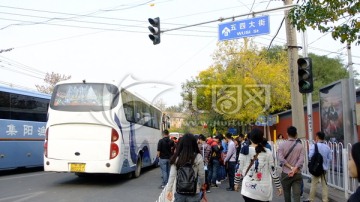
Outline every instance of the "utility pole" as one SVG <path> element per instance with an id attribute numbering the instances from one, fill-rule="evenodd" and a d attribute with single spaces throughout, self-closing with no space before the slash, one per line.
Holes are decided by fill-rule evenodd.
<path id="1" fill-rule="evenodd" d="M 306 137 L 305 127 L 304 110 L 303 104 L 302 95 L 299 91 L 298 83 L 297 68 L 298 51 L 296 32 L 295 28 L 292 26 L 288 17 L 289 11 L 285 9 L 285 19 L 288 53 L 290 80 L 291 99 L 292 117 L 292 125 L 297 128 L 298 138 L 302 138 Z M 292 0 L 285 0 L 283 5 L 292 5 Z"/>
<path id="2" fill-rule="evenodd" d="M 357 131 L 356 108 L 356 92 L 354 75 L 353 70 L 352 54 L 351 49 L 351 45 L 350 41 L 347 45 L 348 60 L 349 80 L 349 90 L 351 111 L 352 119 L 352 125 L 353 133 L 351 136 L 349 143 L 354 143 L 359 141 L 358 138 Z"/>

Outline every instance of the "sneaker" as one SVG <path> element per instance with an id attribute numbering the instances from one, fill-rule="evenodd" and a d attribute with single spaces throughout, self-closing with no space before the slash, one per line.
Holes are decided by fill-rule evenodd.
<path id="1" fill-rule="evenodd" d="M 221 181 L 217 181 L 216 179 L 216 185 L 220 185 L 221 183 Z"/>
<path id="2" fill-rule="evenodd" d="M 225 189 L 228 191 L 234 191 L 234 189 L 230 187 Z"/>
<path id="3" fill-rule="evenodd" d="M 159 188 L 160 189 L 164 189 L 166 187 L 164 185 L 160 185 Z"/>
<path id="4" fill-rule="evenodd" d="M 211 193 L 211 191 L 209 190 L 205 191 L 208 193 Z"/>

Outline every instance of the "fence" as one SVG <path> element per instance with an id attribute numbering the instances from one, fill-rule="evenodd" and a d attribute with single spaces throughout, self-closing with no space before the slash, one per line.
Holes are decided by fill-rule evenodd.
<path id="1" fill-rule="evenodd" d="M 357 179 L 350 178 L 348 170 L 348 163 L 350 156 L 352 144 L 348 144 L 345 148 L 342 143 L 328 142 L 327 143 L 331 150 L 332 159 L 330 163 L 329 169 L 326 175 L 327 179 L 328 186 L 344 191 L 346 199 L 356 190 L 357 186 Z M 304 165 L 302 169 L 302 175 L 308 178 L 311 178 L 311 174 L 310 174 L 307 166 L 309 161 L 309 149 L 312 143 L 308 140 L 302 140 L 302 144 L 304 149 L 305 156 L 304 157 Z M 280 140 L 275 143 L 271 142 L 273 153 L 275 160 L 277 156 L 277 147 L 284 141 Z M 278 161 L 275 161 L 278 168 Z"/>
<path id="2" fill-rule="evenodd" d="M 350 158 L 351 149 L 352 145 L 348 143 L 345 148 L 342 143 L 328 142 L 327 143 L 331 150 L 332 159 L 330 163 L 329 169 L 327 173 L 327 180 L 328 186 L 344 191 L 345 195 L 345 198 L 349 198 L 349 195 L 356 191 L 357 185 L 358 184 L 357 179 L 350 178 L 348 170 L 348 162 Z M 309 161 L 309 149 L 312 143 L 308 140 L 301 140 L 305 152 L 304 161 L 304 165 L 302 169 L 302 175 L 308 178 L 311 178 L 311 174 L 310 174 L 307 166 Z M 273 149 L 272 150 L 274 158 L 277 159 L 277 149 L 279 145 L 284 141 L 279 140 L 275 143 L 270 141 L 270 143 Z M 165 189 L 163 189 L 157 201 L 155 202 L 168 202 L 166 196 Z M 276 166 L 280 169 L 279 162 L 275 161 Z"/>

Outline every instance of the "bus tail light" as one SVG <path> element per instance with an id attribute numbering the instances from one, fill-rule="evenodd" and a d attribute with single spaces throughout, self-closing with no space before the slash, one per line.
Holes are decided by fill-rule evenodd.
<path id="1" fill-rule="evenodd" d="M 111 132 L 111 142 L 114 142 L 118 140 L 119 139 L 119 135 L 117 131 L 113 128 Z"/>
<path id="2" fill-rule="evenodd" d="M 114 159 L 119 153 L 119 148 L 117 144 L 115 143 L 111 143 L 110 150 L 110 159 Z"/>

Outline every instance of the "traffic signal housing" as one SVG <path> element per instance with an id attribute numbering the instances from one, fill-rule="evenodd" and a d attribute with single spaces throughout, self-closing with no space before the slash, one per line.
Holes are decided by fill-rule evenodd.
<path id="1" fill-rule="evenodd" d="M 156 45 L 160 43 L 160 18 L 158 17 L 154 18 L 149 18 L 148 20 L 151 25 L 152 26 L 148 26 L 149 31 L 150 29 L 151 34 L 149 34 L 149 38 L 152 40 L 154 45 Z"/>
<path id="2" fill-rule="evenodd" d="M 306 57 L 304 58 L 300 58 L 297 60 L 298 70 L 298 77 L 299 81 L 298 82 L 299 88 L 299 92 L 302 93 L 310 93 L 312 92 L 314 88 L 313 79 L 312 66 L 312 62 L 311 58 Z"/>

